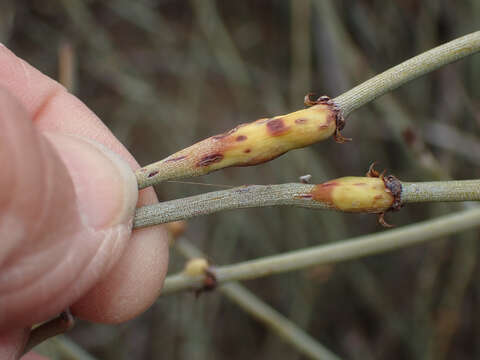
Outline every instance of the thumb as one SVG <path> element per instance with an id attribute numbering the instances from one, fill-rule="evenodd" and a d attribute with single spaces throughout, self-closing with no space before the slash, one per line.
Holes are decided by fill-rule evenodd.
<path id="1" fill-rule="evenodd" d="M 58 133 L 42 133 L 37 130 L 26 112 L 12 95 L 0 87 L 0 170 L 0 238 L 2 242 L 0 253 L 0 331 L 28 326 L 51 317 L 77 300 L 105 275 L 122 253 L 131 231 L 132 218 L 138 195 L 135 177 L 130 167 L 110 150 L 89 140 Z"/>

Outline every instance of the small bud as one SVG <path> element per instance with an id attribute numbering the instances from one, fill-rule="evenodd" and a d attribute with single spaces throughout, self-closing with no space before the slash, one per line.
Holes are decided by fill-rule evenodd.
<path id="1" fill-rule="evenodd" d="M 205 275 L 209 267 L 209 264 L 207 260 L 203 258 L 193 258 L 195 259 L 190 259 L 186 264 L 183 272 L 190 276 L 196 276 Z"/>
<path id="2" fill-rule="evenodd" d="M 180 221 L 175 221 L 168 223 L 165 224 L 166 227 L 171 237 L 172 242 L 173 242 L 185 232 L 187 226 L 187 222 L 183 220 L 178 220 Z"/>

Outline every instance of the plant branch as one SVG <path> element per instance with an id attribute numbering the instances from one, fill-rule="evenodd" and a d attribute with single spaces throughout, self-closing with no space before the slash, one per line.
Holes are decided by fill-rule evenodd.
<path id="1" fill-rule="evenodd" d="M 480 30 L 427 51 L 396 66 L 370 79 L 332 100 L 327 97 L 321 97 L 315 100 L 307 98 L 305 104 L 312 105 L 310 108 L 271 118 L 260 119 L 248 124 L 243 124 L 225 133 L 205 139 L 162 160 L 144 167 L 135 172 L 139 189 L 168 180 L 203 175 L 224 168 L 234 166 L 252 166 L 269 161 L 293 149 L 304 147 L 326 139 L 333 135 L 336 141 L 341 142 L 348 140 L 341 136 L 340 131 L 344 125 L 344 120 L 352 111 L 407 82 L 480 50 Z"/>
<path id="2" fill-rule="evenodd" d="M 198 216 L 205 215 L 227 210 L 257 207 L 278 206 L 291 206 L 318 209 L 332 209 L 350 212 L 361 212 L 380 213 L 389 209 L 392 203 L 377 208 L 367 207 L 363 209 L 359 206 L 354 208 L 348 208 L 337 205 L 340 201 L 344 202 L 361 201 L 361 199 L 369 199 L 374 202 L 374 198 L 383 192 L 374 192 L 371 188 L 363 187 L 361 193 L 355 193 L 348 187 L 351 197 L 341 199 L 324 197 L 317 198 L 311 194 L 318 194 L 320 186 L 326 188 L 330 184 L 338 183 L 344 179 L 354 179 L 354 186 L 369 178 L 360 177 L 339 178 L 320 185 L 293 183 L 274 185 L 248 185 L 221 191 L 211 192 L 189 197 L 163 202 L 139 208 L 136 212 L 134 223 L 135 228 L 145 227 Z M 458 181 L 422 182 L 416 183 L 402 182 L 401 203 L 453 201 L 480 201 L 480 180 L 464 180 Z"/>
<path id="3" fill-rule="evenodd" d="M 269 328 L 276 334 L 294 347 L 301 353 L 311 359 L 334 360 L 339 360 L 339 358 L 291 321 L 267 304 L 246 288 L 240 284 L 236 283 L 223 284 L 218 289 L 219 291 L 249 314 Z M 175 242 L 175 248 L 187 258 L 206 258 L 203 253 L 186 239 L 182 238 Z"/>
<path id="4" fill-rule="evenodd" d="M 302 199 L 301 196 L 309 192 L 314 185 L 290 183 L 292 184 L 270 185 L 248 185 L 221 191 L 210 192 L 198 195 L 159 203 L 137 209 L 134 222 L 134 228 L 150 226 L 193 217 L 210 214 L 221 211 L 246 208 L 269 206 L 288 205 L 304 207 L 313 207 L 326 208 L 326 205 L 322 203 L 314 203 L 306 199 Z"/>
<path id="5" fill-rule="evenodd" d="M 341 110 L 344 117 L 347 117 L 351 112 L 364 105 L 412 80 L 416 79 L 443 66 L 480 51 L 480 30 L 456 39 L 427 51 L 404 62 L 368 80 L 335 98 L 334 101 Z"/>
<path id="6" fill-rule="evenodd" d="M 471 201 L 476 201 L 480 200 L 480 180 L 454 180 L 450 181 L 420 182 L 414 183 L 406 182 L 402 182 L 402 194 L 401 198 L 403 203 L 432 202 L 448 202 Z"/>
<path id="7" fill-rule="evenodd" d="M 348 260 L 381 253 L 392 250 L 421 243 L 435 238 L 460 232 L 480 225 L 480 208 L 475 208 L 469 210 L 461 211 L 451 215 L 442 216 L 435 219 L 372 235 L 363 236 L 328 245 L 322 245 L 301 250 L 293 251 L 285 254 L 266 257 L 261 259 L 248 261 L 241 263 L 213 268 L 212 271 L 219 284 L 231 281 L 246 280 L 300 269 L 311 266 Z M 162 292 L 165 294 L 202 287 L 202 277 L 192 277 L 181 273 L 167 277 Z"/>
<path id="8" fill-rule="evenodd" d="M 98 358 L 94 357 L 68 337 L 64 335 L 58 335 L 49 339 L 45 342 L 39 345 L 36 349 L 39 353 L 43 355 L 52 357 L 54 359 L 83 360 L 95 360 Z"/>
<path id="9" fill-rule="evenodd" d="M 23 350 L 23 354 L 27 353 L 33 348 L 46 340 L 54 337 L 58 335 L 66 332 L 71 329 L 74 325 L 75 320 L 69 310 L 66 310 L 57 317 L 42 324 L 35 328 L 31 330 L 28 340 Z"/>

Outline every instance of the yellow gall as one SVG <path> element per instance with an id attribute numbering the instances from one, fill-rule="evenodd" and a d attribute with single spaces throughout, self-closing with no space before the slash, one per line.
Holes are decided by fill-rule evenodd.
<path id="1" fill-rule="evenodd" d="M 186 221 L 182 220 L 178 220 L 180 221 L 175 221 L 168 223 L 165 224 L 166 227 L 168 232 L 169 232 L 173 239 L 176 239 L 184 233 L 186 229 L 187 225 Z"/>
<path id="2" fill-rule="evenodd" d="M 195 259 L 190 259 L 186 264 L 184 269 L 184 273 L 190 276 L 198 276 L 205 275 L 209 267 L 209 265 L 208 261 L 204 258 L 193 258 Z"/>
<path id="3" fill-rule="evenodd" d="M 141 188 L 161 181 L 202 175 L 224 168 L 234 166 L 252 166 L 272 160 L 291 150 L 307 146 L 325 139 L 333 135 L 338 130 L 336 122 L 338 111 L 333 105 L 320 103 L 309 108 L 283 115 L 270 118 L 263 118 L 250 123 L 242 124 L 224 133 L 210 137 L 192 145 L 156 163 L 147 166 L 136 172 L 137 178 Z"/>
<path id="4" fill-rule="evenodd" d="M 310 194 L 313 200 L 324 202 L 332 207 L 332 208 L 346 212 L 357 212 L 380 213 L 384 212 L 391 208 L 394 203 L 395 199 L 391 191 L 387 188 L 383 179 L 374 177 L 343 177 L 326 182 L 315 186 Z"/>

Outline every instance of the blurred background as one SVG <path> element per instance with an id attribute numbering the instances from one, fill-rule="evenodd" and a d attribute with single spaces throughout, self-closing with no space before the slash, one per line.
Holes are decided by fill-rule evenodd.
<path id="1" fill-rule="evenodd" d="M 103 120 L 143 166 L 207 137 L 228 130 L 237 124 L 301 109 L 306 92 L 334 97 L 371 76 L 428 49 L 480 28 L 480 2 L 444 0 L 351 1 L 293 0 L 234 1 L 112 0 L 0 0 L 0 40 L 18 55 L 48 75 L 63 82 Z M 478 229 L 414 247 L 371 257 L 245 282 L 247 287 L 343 359 L 480 359 L 480 298 Z M 404 181 L 480 178 L 480 55 L 462 60 L 410 83 L 349 116 L 343 135 L 354 139 L 348 144 L 337 144 L 331 139 L 305 149 L 293 151 L 267 164 L 249 168 L 231 168 L 192 180 L 211 186 L 165 182 L 156 188 L 161 201 L 221 189 L 221 185 L 264 184 L 295 182 L 302 175 L 311 174 L 313 183 L 348 175 L 363 175 L 374 160 Z M 99 359 L 304 359 L 302 355 L 216 291 L 196 297 L 193 293 L 185 292 L 162 297 L 149 311 L 131 322 L 114 327 L 80 322 L 70 335 L 74 341 Z M 381 231 L 374 215 L 354 215 L 289 208 L 262 208 L 221 213 L 188 221 L 187 237 L 207 254 L 214 264 L 228 264 Z M 420 204 L 387 215 L 387 221 L 400 226 L 459 210 L 462 204 Z M 172 250 L 170 273 L 181 270 L 185 260 Z M 50 358 L 63 358 L 51 349 Z"/>

